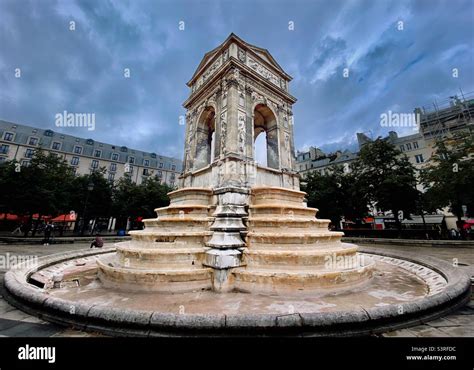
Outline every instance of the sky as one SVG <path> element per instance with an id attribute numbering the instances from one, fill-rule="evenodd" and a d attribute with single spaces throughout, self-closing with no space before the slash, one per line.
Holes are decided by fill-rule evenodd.
<path id="1" fill-rule="evenodd" d="M 0 119 L 57 131 L 141 150 L 182 158 L 184 143 L 184 126 L 178 123 L 185 112 L 182 104 L 191 93 L 185 83 L 190 79 L 205 53 L 219 45 L 233 32 L 249 43 L 267 49 L 292 79 L 289 92 L 299 100 L 293 106 L 296 149 L 303 150 L 313 145 L 328 151 L 357 148 L 356 132 L 364 132 L 372 138 L 388 133 L 389 128 L 380 125 L 380 115 L 387 112 L 412 113 L 415 107 L 428 106 L 456 94 L 474 92 L 474 2 L 470 0 L 354 0 L 223 1 L 93 0 L 0 0 Z M 95 113 L 95 131 L 82 127 L 55 127 L 55 115 L 64 111 L 75 113 Z M 412 128 L 397 130 L 400 134 L 414 133 Z M 125 78 L 123 71 L 128 68 L 131 77 Z"/>

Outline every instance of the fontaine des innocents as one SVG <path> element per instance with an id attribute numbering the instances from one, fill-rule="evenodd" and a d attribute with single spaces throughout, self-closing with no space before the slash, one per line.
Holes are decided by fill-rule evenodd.
<path id="1" fill-rule="evenodd" d="M 190 95 L 183 105 L 187 109 L 184 154 L 184 169 L 180 178 L 179 189 L 170 193 L 170 206 L 156 209 L 157 218 L 144 220 L 145 229 L 130 232 L 132 240 L 117 244 L 116 254 L 99 259 L 99 278 L 106 287 L 119 288 L 141 291 L 180 292 L 211 289 L 216 292 L 240 291 L 280 293 L 348 288 L 368 281 L 372 277 L 374 263 L 368 258 L 363 261 L 357 257 L 357 246 L 340 241 L 344 233 L 328 231 L 329 220 L 315 218 L 318 209 L 306 207 L 305 194 L 299 190 L 299 176 L 295 170 L 293 119 L 292 106 L 297 100 L 288 92 L 291 78 L 275 60 L 267 50 L 250 44 L 231 34 L 221 45 L 205 54 L 189 82 Z M 266 136 L 266 166 L 256 165 L 254 143 L 258 135 Z M 353 261 L 351 266 L 336 261 Z M 336 262 L 328 266 L 328 256 Z"/>

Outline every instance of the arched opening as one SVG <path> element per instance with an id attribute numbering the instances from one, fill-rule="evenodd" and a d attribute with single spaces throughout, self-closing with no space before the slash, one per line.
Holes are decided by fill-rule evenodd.
<path id="1" fill-rule="evenodd" d="M 215 138 L 216 133 L 215 130 L 214 130 L 211 135 L 211 152 L 210 163 L 212 163 L 214 161 L 215 157 Z"/>
<path id="2" fill-rule="evenodd" d="M 279 156 L 278 145 L 277 124 L 276 117 L 269 107 L 263 104 L 258 104 L 254 110 L 254 160 L 256 160 L 258 164 L 263 166 L 278 169 L 279 167 Z"/>
<path id="3" fill-rule="evenodd" d="M 254 147 L 254 151 L 255 155 L 254 158 L 258 165 L 262 166 L 267 167 L 267 142 L 266 133 L 262 130 L 257 136 L 255 140 Z"/>
<path id="4" fill-rule="evenodd" d="M 213 107 L 207 106 L 201 114 L 197 124 L 196 141 L 195 169 L 199 169 L 204 167 L 210 164 L 214 157 L 214 149 L 215 145 L 214 141 L 215 135 L 214 136 L 215 128 L 215 111 Z"/>

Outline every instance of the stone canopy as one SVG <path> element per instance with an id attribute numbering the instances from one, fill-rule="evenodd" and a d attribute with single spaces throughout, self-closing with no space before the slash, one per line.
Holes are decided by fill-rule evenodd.
<path id="1" fill-rule="evenodd" d="M 250 44 L 231 34 L 222 44 L 205 55 L 193 76 L 187 84 L 191 89 L 190 97 L 182 104 L 187 108 L 184 165 L 184 170 L 180 185 L 184 187 L 201 186 L 209 186 L 218 187 L 231 185 L 249 187 L 256 185 L 266 185 L 281 186 L 296 190 L 299 186 L 299 178 L 295 170 L 295 159 L 292 105 L 297 101 L 289 92 L 289 83 L 292 79 L 278 64 L 268 51 Z M 255 140 L 261 134 L 266 136 L 267 166 L 256 165 L 255 156 Z"/>

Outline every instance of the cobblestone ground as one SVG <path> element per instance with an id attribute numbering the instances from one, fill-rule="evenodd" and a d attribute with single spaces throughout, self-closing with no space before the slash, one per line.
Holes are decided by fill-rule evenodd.
<path id="1" fill-rule="evenodd" d="M 34 337 L 89 337 L 100 336 L 97 334 L 84 332 L 62 327 L 39 319 L 23 312 L 9 305 L 3 298 L 3 277 L 5 270 L 0 269 L 0 336 L 6 337 L 11 336 Z M 407 329 L 398 330 L 382 334 L 382 336 L 389 337 L 474 337 L 474 303 L 472 299 L 468 305 L 453 313 L 440 319 L 432 321 L 426 324 L 417 326 Z M 427 255 L 439 258 L 454 263 L 474 276 L 474 248 L 443 248 L 437 247 L 381 246 L 376 247 L 384 250 L 405 251 L 414 251 L 422 255 Z M 0 244 L 0 254 L 40 256 L 57 253 L 88 248 L 89 244 L 62 244 L 46 246 L 36 245 L 12 245 Z"/>

